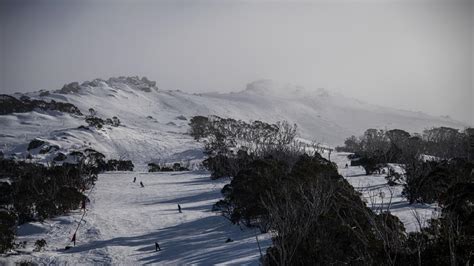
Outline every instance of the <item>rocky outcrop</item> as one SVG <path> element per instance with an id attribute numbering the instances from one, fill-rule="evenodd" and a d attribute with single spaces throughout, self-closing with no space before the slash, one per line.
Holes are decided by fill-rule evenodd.
<path id="1" fill-rule="evenodd" d="M 159 90 L 156 86 L 156 82 L 148 80 L 148 78 L 144 77 L 141 78 L 141 79 L 137 76 L 132 77 L 128 77 L 120 76 L 122 77 L 110 78 L 106 82 L 114 88 L 114 84 L 125 84 L 134 89 L 143 91 L 147 92 L 151 92 L 153 90 Z"/>
<path id="2" fill-rule="evenodd" d="M 59 90 L 55 92 L 57 92 L 63 94 L 79 93 L 77 92 L 79 92 L 81 88 L 78 82 L 71 82 L 73 83 L 66 84 Z"/>

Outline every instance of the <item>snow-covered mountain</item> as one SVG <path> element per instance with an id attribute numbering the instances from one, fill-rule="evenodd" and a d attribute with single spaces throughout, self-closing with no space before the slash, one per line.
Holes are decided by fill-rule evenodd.
<path id="1" fill-rule="evenodd" d="M 90 202 L 85 213 L 79 210 L 42 222 L 30 222 L 18 227 L 16 241 L 27 243 L 9 256 L 0 258 L 0 265 L 28 261 L 41 264 L 232 264 L 258 265 L 261 254 L 271 245 L 271 234 L 261 234 L 252 228 L 243 228 L 232 224 L 218 213 L 211 211 L 213 204 L 223 197 L 220 192 L 229 179 L 211 180 L 206 171 L 165 172 L 147 173 L 144 164 L 151 161 L 172 162 L 203 159 L 202 145 L 187 134 L 189 119 L 195 115 L 215 115 L 246 120 L 262 120 L 268 122 L 286 120 L 298 124 L 300 137 L 307 140 L 314 140 L 333 145 L 342 143 L 345 138 L 353 134 L 361 134 L 366 128 L 401 128 L 412 132 L 439 125 L 462 128 L 463 124 L 448 119 L 435 117 L 424 114 L 391 109 L 368 104 L 320 89 L 312 90 L 290 85 L 283 85 L 266 80 L 249 83 L 244 91 L 222 94 L 216 93 L 192 94 L 176 91 L 160 91 L 154 82 L 136 77 L 122 77 L 81 83 L 71 83 L 56 91 L 41 91 L 0 97 L 0 149 L 4 155 L 26 158 L 30 155 L 37 161 L 50 162 L 61 153 L 92 148 L 103 153 L 110 158 L 132 160 L 136 167 L 134 172 L 111 172 L 101 174 L 92 190 L 87 192 Z M 365 170 L 358 166 L 345 167 L 349 162 L 346 153 L 334 153 L 331 158 L 337 165 L 341 174 L 377 209 L 384 205 L 383 195 L 393 195 L 393 214 L 400 218 L 409 232 L 417 229 L 416 216 L 426 220 L 436 214 L 434 205 L 409 205 L 403 196 L 401 186 L 388 186 L 384 174 L 365 175 Z M 118 117 L 121 126 L 106 124 L 102 128 L 86 127 L 86 115 L 91 113 L 103 119 Z M 48 245 L 43 252 L 34 252 L 34 242 L 43 238 Z M 65 250 L 75 232 L 77 232 L 77 247 Z M 156 240 L 161 244 L 162 251 L 154 252 Z M 131 180 L 136 179 L 146 185 L 142 187 Z M 183 214 L 176 209 L 178 203 L 183 207 Z M 78 231 L 74 231 L 83 219 Z M 326 151 L 323 156 L 330 157 Z"/>
<path id="2" fill-rule="evenodd" d="M 24 98 L 71 103 L 79 108 L 83 114 L 89 114 L 89 108 L 93 109 L 97 116 L 104 119 L 116 116 L 121 120 L 121 126 L 117 127 L 106 126 L 101 129 L 92 129 L 80 128 L 81 125 L 86 125 L 85 116 L 55 111 L 36 110 L 29 112 L 0 115 L 0 148 L 4 154 L 16 154 L 16 156 L 26 156 L 27 145 L 35 137 L 63 150 L 93 148 L 112 158 L 130 159 L 136 162 L 144 163 L 153 160 L 190 160 L 199 158 L 203 155 L 199 151 L 200 144 L 187 135 L 188 121 L 193 115 L 216 115 L 249 121 L 256 120 L 271 122 L 286 120 L 298 125 L 300 137 L 332 145 L 341 144 L 348 136 L 362 134 L 366 128 L 400 128 L 412 132 L 418 132 L 429 127 L 443 125 L 462 129 L 464 124 L 447 118 L 435 117 L 422 113 L 397 110 L 369 104 L 321 89 L 314 90 L 287 84 L 281 84 L 268 80 L 263 80 L 250 83 L 244 90 L 232 93 L 214 93 L 192 94 L 179 91 L 165 91 L 157 88 L 156 83 L 145 78 L 131 77 L 119 77 L 106 80 L 97 79 L 79 84 L 71 83 L 56 91 L 43 91 L 11 95 L 17 98 Z"/>

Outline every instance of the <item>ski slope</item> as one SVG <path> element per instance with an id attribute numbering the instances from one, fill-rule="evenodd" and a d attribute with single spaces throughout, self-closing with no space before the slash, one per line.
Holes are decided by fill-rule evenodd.
<path id="1" fill-rule="evenodd" d="M 263 253 L 271 242 L 269 235 L 261 234 L 255 229 L 242 228 L 233 224 L 217 213 L 211 211 L 212 206 L 221 196 L 220 191 L 226 181 L 211 181 L 207 172 L 189 172 L 155 173 L 133 172 L 118 172 L 101 174 L 90 195 L 91 203 L 87 207 L 87 212 L 77 234 L 76 246 L 68 250 L 64 249 L 66 245 L 73 245 L 69 241 L 82 215 L 79 211 L 41 223 L 30 223 L 20 227 L 17 242 L 27 241 L 27 247 L 21 250 L 21 254 L 0 258 L 0 264 L 7 263 L 12 265 L 16 262 L 25 261 L 48 264 L 121 264 L 126 265 L 149 264 L 230 264 L 258 264 L 260 254 L 255 235 L 257 233 Z M 33 252 L 33 242 L 42 238 L 47 241 L 46 251 Z M 155 252 L 155 241 L 159 243 L 162 251 Z M 178 213 L 177 204 L 181 205 L 183 213 Z M 145 185 L 144 189 L 139 186 L 140 180 Z M 233 242 L 225 243 L 228 238 L 232 238 Z M 131 182 L 136 175 L 137 183 Z"/>

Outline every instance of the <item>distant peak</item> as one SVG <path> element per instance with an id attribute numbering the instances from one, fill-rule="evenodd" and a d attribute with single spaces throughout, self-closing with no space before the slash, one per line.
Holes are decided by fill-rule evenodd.
<path id="1" fill-rule="evenodd" d="M 156 86 L 156 82 L 154 81 L 150 81 L 147 77 L 131 76 L 128 77 L 122 76 L 118 77 L 113 77 L 108 79 L 107 82 L 110 86 L 114 87 L 115 84 L 125 84 L 129 86 L 130 88 L 147 92 L 151 92 L 153 90 L 159 90 Z"/>
<path id="2" fill-rule="evenodd" d="M 76 93 L 80 92 L 82 88 L 91 87 L 93 88 L 107 86 L 119 88 L 121 87 L 116 85 L 124 84 L 133 89 L 149 92 L 153 90 L 158 90 L 155 81 L 150 81 L 147 77 L 131 76 L 120 76 L 118 77 L 112 77 L 107 80 L 99 79 L 95 79 L 91 81 L 85 81 L 80 86 L 78 82 L 73 82 L 66 84 L 59 90 L 56 92 L 63 94 L 69 94 Z"/>
<path id="3" fill-rule="evenodd" d="M 148 88 L 155 87 L 156 89 L 156 83 L 155 81 L 151 81 L 146 77 L 145 76 L 141 78 L 138 76 L 131 76 L 127 77 L 125 76 L 122 76 L 118 77 L 112 77 L 107 80 L 108 83 L 123 83 L 137 87 L 150 87 Z"/>

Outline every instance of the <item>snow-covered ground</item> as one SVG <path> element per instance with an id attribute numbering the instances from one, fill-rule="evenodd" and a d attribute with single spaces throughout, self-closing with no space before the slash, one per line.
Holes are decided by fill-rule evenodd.
<path id="1" fill-rule="evenodd" d="M 195 171 L 191 172 L 157 173 L 129 172 L 107 173 L 100 175 L 96 185 L 90 193 L 91 202 L 77 234 L 76 247 L 65 250 L 66 245 L 72 245 L 70 239 L 82 215 L 79 211 L 41 223 L 30 223 L 20 227 L 17 242 L 27 241 L 27 245 L 20 255 L 13 255 L 0 259 L 0 264 L 5 263 L 13 264 L 20 261 L 29 261 L 48 264 L 118 264 L 131 265 L 152 263 L 165 264 L 217 264 L 221 263 L 248 264 L 258 264 L 260 254 L 255 235 L 257 233 L 263 253 L 271 243 L 270 236 L 251 229 L 244 228 L 234 225 L 217 213 L 211 211 L 212 206 L 221 196 L 220 191 L 225 181 L 211 181 L 208 173 Z M 34 241 L 44 238 L 47 243 L 46 251 L 32 252 Z M 155 242 L 159 243 L 162 251 L 155 252 Z M 178 213 L 177 204 L 181 205 L 183 213 Z M 137 183 L 132 183 L 133 177 L 137 177 Z M 140 180 L 144 185 L 144 189 L 139 186 Z M 229 237 L 233 242 L 225 243 Z"/>
<path id="2" fill-rule="evenodd" d="M 406 198 L 402 196 L 403 185 L 389 186 L 385 178 L 386 174 L 378 174 L 366 175 L 364 168 L 361 166 L 350 166 L 350 160 L 347 157 L 348 153 L 337 153 L 332 157 L 334 162 L 338 165 L 339 173 L 346 178 L 353 187 L 358 191 L 362 193 L 362 196 L 369 207 L 376 212 L 385 211 L 389 211 L 400 219 L 403 223 L 407 232 L 418 231 L 420 226 L 425 227 L 427 220 L 438 215 L 436 204 L 409 204 Z M 346 163 L 349 167 L 345 168 Z"/>

